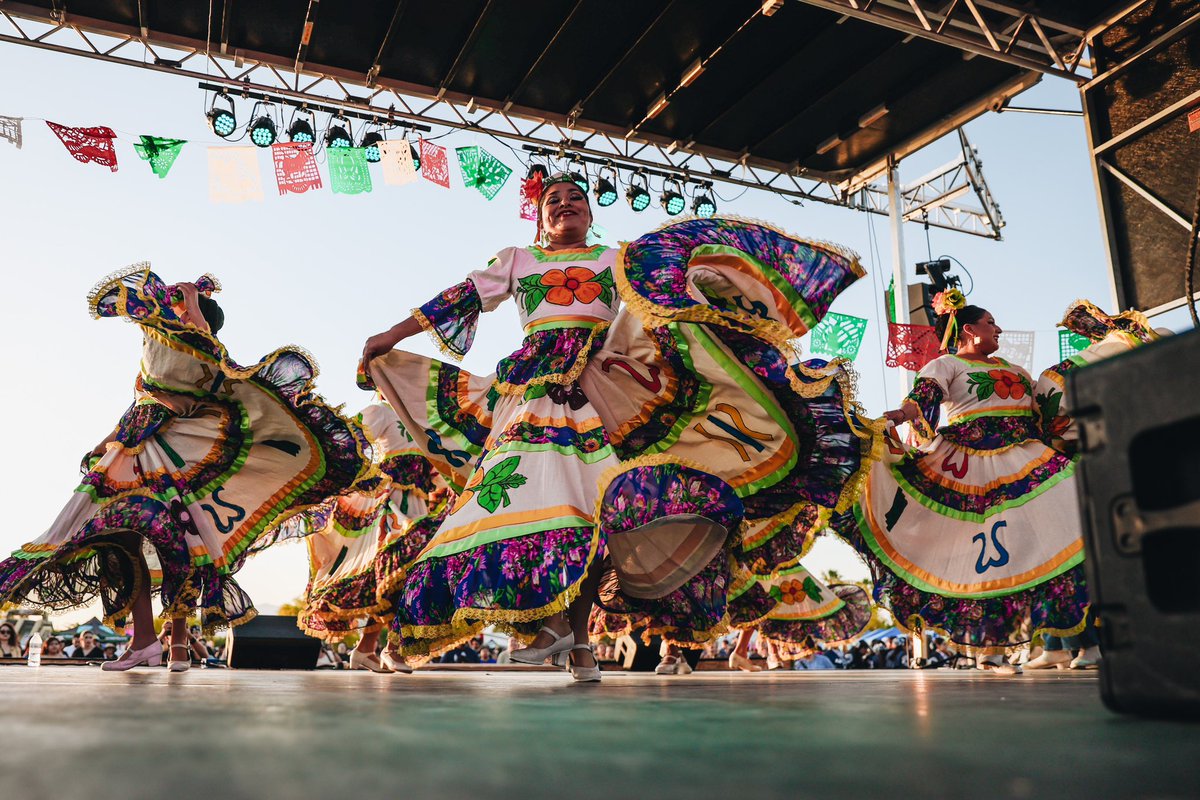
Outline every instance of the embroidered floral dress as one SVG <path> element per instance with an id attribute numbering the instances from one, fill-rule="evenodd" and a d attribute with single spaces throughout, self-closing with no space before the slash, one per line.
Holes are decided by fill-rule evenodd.
<path id="1" fill-rule="evenodd" d="M 1082 623 L 1087 604 L 1080 519 L 1073 481 L 1074 462 L 1042 441 L 1031 378 L 1025 370 L 1000 358 L 989 364 L 945 354 L 929 363 L 920 373 L 906 402 L 920 408 L 911 428 L 920 450 L 911 453 L 895 446 L 890 457 L 873 469 L 860 503 L 836 525 L 869 560 L 878 595 L 903 626 L 939 629 L 958 643 L 994 650 L 1028 641 L 1040 632 L 1066 636 Z"/>
<path id="2" fill-rule="evenodd" d="M 88 299 L 94 317 L 121 317 L 138 323 L 144 338 L 135 402 L 121 419 L 104 455 L 88 465 L 84 478 L 47 532 L 0 564 L 0 600 L 59 609 L 79 606 L 100 596 L 109 620 L 125 616 L 139 587 L 135 556 L 115 534 L 134 533 L 161 594 L 164 617 L 184 616 L 200 608 L 206 627 L 244 622 L 256 613 L 233 577 L 255 542 L 291 515 L 348 488 L 371 469 L 361 428 L 340 416 L 312 392 L 316 368 L 308 355 L 294 348 L 280 348 L 249 368 L 236 365 L 216 337 L 179 321 L 171 309 L 168 287 L 143 263 L 107 278 Z M 196 283 L 202 290 L 216 291 L 216 281 L 206 275 Z"/>
<path id="3" fill-rule="evenodd" d="M 1065 376 L 1070 372 L 1109 357 L 1113 357 L 1160 338 L 1144 315 L 1136 311 L 1127 311 L 1114 317 L 1107 314 L 1086 300 L 1079 300 L 1069 306 L 1060 325 L 1074 333 L 1086 337 L 1091 343 L 1088 347 L 1044 371 L 1035 386 L 1035 397 L 1040 420 L 1048 443 L 1060 450 L 1070 452 L 1079 437 L 1065 403 Z"/>
<path id="4" fill-rule="evenodd" d="M 542 619 L 568 606 L 591 565 L 601 558 L 612 573 L 603 599 L 608 611 L 637 619 L 683 642 L 703 642 L 726 628 L 731 610 L 729 598 L 745 536 L 751 536 L 772 568 L 794 562 L 806 537 L 789 526 L 798 505 L 809 501 L 829 511 L 851 503 L 877 438 L 856 414 L 845 363 L 789 364 L 787 343 L 819 321 L 836 295 L 862 274 L 854 257 L 830 246 L 809 244 L 763 226 L 728 220 L 696 220 L 670 226 L 617 250 L 600 246 L 570 252 L 508 247 L 482 269 L 413 313 L 452 356 L 469 349 L 478 315 L 514 297 L 527 335 L 520 349 L 499 363 L 495 375 L 473 376 L 445 363 L 397 350 L 372 361 L 372 379 L 458 497 L 443 523 L 407 575 L 394 628 L 407 655 L 419 658 L 445 650 L 491 622 L 523 635 L 535 632 Z M 755 595 L 761 616 L 777 603 Z"/>
<path id="5" fill-rule="evenodd" d="M 310 636 L 337 641 L 352 633 L 373 631 L 390 624 L 394 613 L 394 596 L 412 559 L 420 552 L 438 526 L 446 506 L 446 485 L 415 445 L 412 437 L 386 402 L 367 406 L 358 416 L 377 458 L 382 458 L 379 476 L 360 481 L 353 493 L 335 497 L 293 518 L 279 528 L 279 539 L 306 538 L 311 569 L 304 608 L 298 616 L 298 626 Z"/>

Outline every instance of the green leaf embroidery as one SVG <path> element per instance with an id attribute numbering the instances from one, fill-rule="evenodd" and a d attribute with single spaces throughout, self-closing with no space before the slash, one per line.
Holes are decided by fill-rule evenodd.
<path id="1" fill-rule="evenodd" d="M 968 387 L 974 390 L 979 400 L 983 401 L 987 399 L 994 393 L 995 387 L 995 380 L 986 372 L 975 372 L 973 373 L 968 373 Z"/>
<path id="2" fill-rule="evenodd" d="M 822 594 L 820 587 L 811 575 L 804 580 L 802 587 L 808 597 L 814 601 L 820 601 Z"/>
<path id="3" fill-rule="evenodd" d="M 769 588 L 768 593 L 770 597 L 778 602 L 782 601 L 782 597 L 783 597 L 781 589 L 777 585 L 773 585 Z"/>
<path id="4" fill-rule="evenodd" d="M 600 301 L 606 305 L 611 306 L 614 295 L 614 280 L 610 268 L 606 269 L 587 282 L 599 284 L 603 290 L 599 296 Z"/>
<path id="5" fill-rule="evenodd" d="M 523 402 L 526 402 L 546 396 L 548 392 L 548 387 L 544 384 L 538 384 L 528 388 L 523 395 Z"/>
<path id="6" fill-rule="evenodd" d="M 531 315 L 544 300 L 550 288 L 541 284 L 541 274 L 524 276 L 518 280 L 518 293 L 522 294 L 526 313 Z"/>
<path id="7" fill-rule="evenodd" d="M 507 507 L 512 503 L 508 492 L 527 483 L 527 477 L 514 472 L 520 463 L 521 456 L 511 456 L 490 469 L 484 476 L 477 489 L 476 499 L 480 506 L 490 513 L 495 513 L 501 506 Z"/>
<path id="8" fill-rule="evenodd" d="M 1062 392 L 1051 390 L 1050 394 L 1040 395 L 1037 398 L 1042 419 L 1046 421 L 1050 420 L 1058 416 L 1061 406 Z"/>

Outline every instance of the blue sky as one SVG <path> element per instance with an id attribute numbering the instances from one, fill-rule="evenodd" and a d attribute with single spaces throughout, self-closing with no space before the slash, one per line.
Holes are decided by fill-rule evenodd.
<path id="1" fill-rule="evenodd" d="M 130 401 L 141 340 L 134 328 L 114 320 L 93 321 L 86 312 L 84 297 L 95 281 L 113 269 L 145 258 L 168 281 L 190 280 L 209 270 L 222 280 L 227 323 L 221 337 L 237 360 L 249 363 L 282 344 L 301 344 L 315 354 L 322 367 L 318 390 L 329 400 L 355 411 L 371 398 L 354 387 L 354 367 L 364 339 L 388 326 L 506 246 L 531 242 L 533 226 L 517 217 L 517 182 L 513 179 L 493 202 L 463 188 L 454 174 L 450 191 L 423 181 L 400 188 L 377 183 L 372 194 L 346 196 L 320 192 L 280 197 L 275 193 L 268 152 L 259 154 L 266 200 L 242 205 L 209 204 L 205 147 L 221 143 L 204 125 L 205 97 L 191 80 L 12 45 L 0 45 L 0 73 L 9 78 L 0 99 L 0 115 L 27 117 L 23 150 L 0 140 L 0 239 L 13 301 L 0 316 L 7 456 L 0 465 L 0 492 L 9 515 L 0 533 L 0 552 L 36 538 L 50 524 L 76 484 L 78 459 L 108 432 Z M 971 300 L 989 308 L 1004 328 L 1038 331 L 1035 370 L 1057 361 L 1054 326 L 1068 302 L 1083 296 L 1109 307 L 1109 285 L 1082 119 L 1008 113 L 986 115 L 966 128 L 1008 224 L 1001 243 L 932 229 L 931 255 L 950 254 L 968 266 L 976 284 Z M 882 364 L 881 291 L 891 272 L 887 219 L 812 203 L 800 208 L 771 194 L 721 189 L 720 211 L 769 221 L 798 235 L 837 242 L 859 251 L 870 274 L 839 298 L 832 309 L 871 320 L 858 362 L 862 403 L 875 415 L 898 404 L 899 378 Z M 240 582 L 266 612 L 303 592 L 306 576 L 304 547 L 291 546 L 260 556 L 244 568 Z M 106 125 L 118 131 L 119 172 L 75 161 L 39 118 L 76 126 Z M 485 374 L 521 340 L 515 308 L 510 304 L 485 318 L 464 368 Z M 635 237 L 667 220 L 658 208 L 636 215 L 623 202 L 596 213 L 611 242 Z M 131 148 L 141 133 L 189 140 L 168 177 L 160 181 Z M 1078 109 L 1078 94 L 1071 84 L 1049 78 L 1019 99 L 1018 104 Z M 902 162 L 902 179 L 916 177 L 954 157 L 958 142 L 951 137 Z M 844 546 L 820 544 L 808 561 L 812 569 L 866 575 Z M 487 136 L 456 132 L 438 142 L 450 148 L 479 143 L 521 173 L 516 156 Z M 925 260 L 928 245 L 921 225 L 905 225 L 907 261 Z M 429 356 L 437 353 L 425 340 L 406 343 Z M 1181 325 L 1184 318 L 1175 313 L 1163 323 Z"/>

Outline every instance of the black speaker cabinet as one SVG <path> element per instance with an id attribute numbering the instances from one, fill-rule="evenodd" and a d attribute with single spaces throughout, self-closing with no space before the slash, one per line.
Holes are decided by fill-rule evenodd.
<path id="1" fill-rule="evenodd" d="M 315 668 L 321 645 L 319 640 L 309 637 L 297 628 L 295 616 L 258 616 L 248 622 L 233 629 L 230 633 L 228 663 L 230 668 L 247 669 L 286 669 L 311 670 Z"/>
<path id="2" fill-rule="evenodd" d="M 1082 458 L 1078 471 L 1078 488 L 1085 529 L 1086 567 L 1092 601 L 1100 620 L 1102 697 L 1114 711 L 1157 715 L 1200 717 L 1200 462 L 1200 331 L 1193 331 L 1155 343 L 1071 373 L 1068 395 L 1079 427 Z"/>

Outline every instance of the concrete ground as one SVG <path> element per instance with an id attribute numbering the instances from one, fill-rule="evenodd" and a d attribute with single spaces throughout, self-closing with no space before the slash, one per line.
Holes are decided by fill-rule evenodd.
<path id="1" fill-rule="evenodd" d="M 422 671 L 410 676 L 347 672 L 270 672 L 200 669 L 173 676 L 158 668 L 108 675 L 95 667 L 56 666 L 34 670 L 21 666 L 0 667 L 0 798 L 156 798 L 396 798 L 652 798 L 1021 798 L 1200 798 L 1200 725 L 1115 716 L 1101 705 L 1094 673 L 1034 673 L 1009 678 L 966 671 L 916 671 L 756 674 L 704 672 L 682 677 L 609 672 L 601 685 L 572 685 L 565 673 L 521 668 Z"/>

